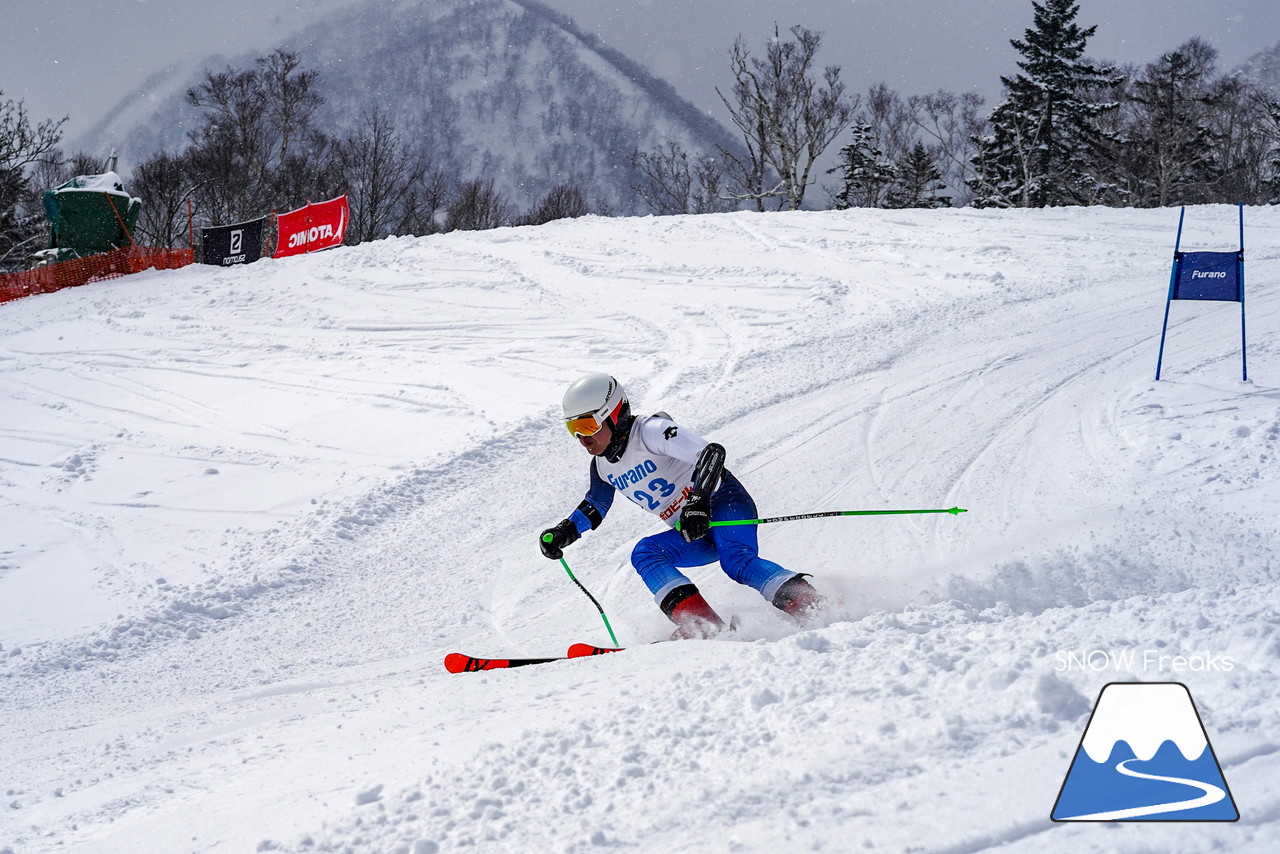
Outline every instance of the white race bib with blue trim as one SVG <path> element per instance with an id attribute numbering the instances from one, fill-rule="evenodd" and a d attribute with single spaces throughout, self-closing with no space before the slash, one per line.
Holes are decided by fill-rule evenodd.
<path id="1" fill-rule="evenodd" d="M 673 528 L 687 496 L 692 490 L 694 469 L 698 455 L 708 443 L 705 439 L 660 415 L 635 418 L 625 451 L 615 464 L 600 456 L 595 458 L 597 473 L 601 478 L 643 509 L 656 515 Z"/>

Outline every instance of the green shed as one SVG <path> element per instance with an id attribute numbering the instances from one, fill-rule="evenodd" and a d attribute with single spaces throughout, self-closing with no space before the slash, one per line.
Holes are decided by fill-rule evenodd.
<path id="1" fill-rule="evenodd" d="M 131 236 L 140 211 L 141 201 L 125 192 L 120 178 L 114 171 L 98 175 L 78 176 L 58 187 L 45 191 L 43 205 L 51 226 L 50 249 L 56 251 L 57 260 L 93 255 L 132 245 Z"/>

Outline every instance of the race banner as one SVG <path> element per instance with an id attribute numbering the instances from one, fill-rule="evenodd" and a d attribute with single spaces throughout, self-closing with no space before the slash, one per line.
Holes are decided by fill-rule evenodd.
<path id="1" fill-rule="evenodd" d="M 290 256 L 340 245 L 343 241 L 349 217 L 348 198 L 344 195 L 331 200 L 307 205 L 299 209 L 278 215 L 277 220 L 278 238 L 274 258 Z"/>
<path id="2" fill-rule="evenodd" d="M 255 262 L 262 257 L 265 218 L 231 225 L 202 228 L 203 263 L 219 266 L 227 266 Z"/>

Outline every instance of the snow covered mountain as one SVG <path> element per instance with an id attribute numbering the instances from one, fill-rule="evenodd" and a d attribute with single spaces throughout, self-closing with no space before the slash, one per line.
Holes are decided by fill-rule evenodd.
<path id="1" fill-rule="evenodd" d="M 1238 303 L 1174 303 L 1161 383 L 1153 380 L 1177 211 L 1061 208 L 1041 210 L 846 211 L 572 220 L 540 227 L 393 239 L 244 267 L 152 272 L 0 305 L 0 850 L 7 854 L 208 851 L 813 851 L 1258 852 L 1280 850 L 1280 285 L 1280 209 L 1246 210 L 1250 383 L 1241 383 Z M 632 544 L 659 524 L 619 502 L 601 527 L 565 551 L 575 575 L 598 597 L 627 652 L 506 671 L 446 674 L 443 654 L 561 656 L 570 642 L 606 642 L 600 615 L 536 544 L 537 533 L 573 510 L 587 484 L 587 459 L 558 421 L 562 391 L 584 370 L 609 370 L 624 381 L 639 412 L 663 408 L 728 449 L 729 463 L 767 516 L 823 510 L 968 507 L 962 516 L 835 518 L 761 526 L 762 552 L 840 599 L 823 624 L 802 630 L 712 566 L 692 571 L 711 604 L 741 619 L 737 638 L 648 645 L 671 630 L 628 562 Z M 1128 679 L 1186 683 L 1242 815 L 1236 824 L 1052 824 L 1049 815 L 1102 685 Z M 1183 249 L 1235 247 L 1235 208 L 1189 209 Z"/>
<path id="2" fill-rule="evenodd" d="M 588 190 L 588 197 L 622 212 L 640 212 L 630 187 L 637 179 L 628 163 L 629 152 L 674 140 L 689 150 L 713 151 L 716 143 L 732 149 L 737 143 L 722 125 L 681 99 L 672 87 L 626 57 L 577 29 L 571 20 L 533 0 L 372 0 L 303 30 L 282 45 L 301 54 L 305 67 L 320 70 L 326 102 L 319 124 L 338 136 L 354 128 L 365 111 L 379 104 L 397 119 L 398 127 L 428 155 L 435 166 L 461 178 L 494 177 L 497 188 L 519 205 L 528 205 L 556 183 L 572 179 Z M 182 98 L 207 69 L 250 65 L 252 56 L 230 60 L 219 56 L 158 72 L 76 143 L 94 152 L 118 147 L 125 163 L 136 163 L 155 151 L 181 149 L 198 115 Z"/>

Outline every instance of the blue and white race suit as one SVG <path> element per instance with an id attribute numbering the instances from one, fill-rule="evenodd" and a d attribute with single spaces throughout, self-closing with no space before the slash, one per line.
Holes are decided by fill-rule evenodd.
<path id="1" fill-rule="evenodd" d="M 678 568 L 706 565 L 718 560 L 724 572 L 735 581 L 754 588 L 771 601 L 779 586 L 796 574 L 759 556 L 757 531 L 754 525 L 712 527 L 706 536 L 689 544 L 674 528 L 692 488 L 695 465 L 701 451 L 709 444 L 706 439 L 671 420 L 664 412 L 651 416 L 635 418 L 624 450 L 615 463 L 602 456 L 593 457 L 590 469 L 590 482 L 584 503 L 590 507 L 586 513 L 581 505 L 569 518 L 581 534 L 598 526 L 608 512 L 617 492 L 664 521 L 670 529 L 639 541 L 631 554 L 632 563 L 659 605 L 672 589 L 691 582 Z M 757 518 L 755 501 L 727 469 L 711 498 L 712 521 Z"/>

